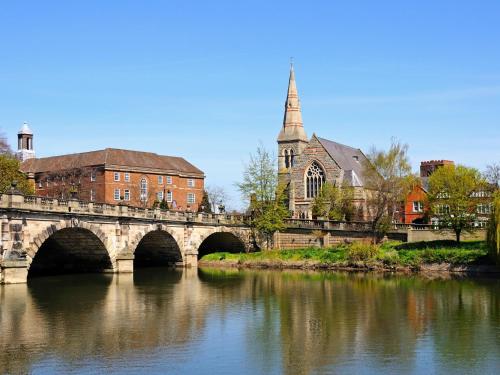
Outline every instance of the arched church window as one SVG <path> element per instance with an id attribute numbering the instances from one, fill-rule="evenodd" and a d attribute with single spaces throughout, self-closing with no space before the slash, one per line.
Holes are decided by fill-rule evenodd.
<path id="1" fill-rule="evenodd" d="M 288 150 L 285 149 L 284 151 L 285 159 L 285 168 L 287 168 L 287 170 L 290 166 L 290 162 Z"/>
<path id="2" fill-rule="evenodd" d="M 294 153 L 292 149 L 290 151 L 290 166 L 293 167 L 294 165 Z"/>
<path id="3" fill-rule="evenodd" d="M 323 170 L 318 163 L 314 161 L 307 170 L 306 175 L 306 198 L 313 198 L 317 196 L 321 189 L 321 188 L 325 181 L 325 175 Z"/>
<path id="4" fill-rule="evenodd" d="M 142 178 L 140 182 L 140 200 L 143 201 L 147 201 L 147 195 L 148 187 L 147 180 L 146 178 Z"/>

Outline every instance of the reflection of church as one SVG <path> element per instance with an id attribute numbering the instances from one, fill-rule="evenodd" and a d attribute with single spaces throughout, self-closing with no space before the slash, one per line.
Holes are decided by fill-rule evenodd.
<path id="1" fill-rule="evenodd" d="M 361 150 L 319 137 L 314 134 L 311 139 L 307 138 L 303 125 L 293 66 L 291 68 L 283 124 L 277 140 L 278 144 L 278 170 L 280 182 L 288 184 L 289 200 L 289 208 L 293 213 L 294 218 L 312 218 L 311 205 L 325 181 L 340 187 L 347 185 L 354 188 L 354 202 L 357 209 L 355 219 L 364 219 L 367 215 L 364 203 L 365 192 L 363 186 L 362 168 L 366 157 Z"/>

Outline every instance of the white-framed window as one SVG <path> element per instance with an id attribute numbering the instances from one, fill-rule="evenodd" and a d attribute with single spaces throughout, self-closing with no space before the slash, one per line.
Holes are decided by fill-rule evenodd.
<path id="1" fill-rule="evenodd" d="M 158 193 L 157 191 L 157 199 L 159 202 L 163 201 L 163 191 L 159 191 Z"/>
<path id="2" fill-rule="evenodd" d="M 488 226 L 488 221 L 486 220 L 479 220 L 474 223 L 475 228 L 476 227 L 485 228 Z"/>
<path id="3" fill-rule="evenodd" d="M 166 176 L 166 183 L 168 184 L 172 184 L 172 176 Z"/>
<path id="4" fill-rule="evenodd" d="M 96 193 L 94 189 L 90 189 L 90 201 L 95 201 L 96 197 Z"/>
<path id="5" fill-rule="evenodd" d="M 195 180 L 193 179 L 188 179 L 187 182 L 187 186 L 190 187 L 195 187 Z"/>
<path id="6" fill-rule="evenodd" d="M 120 199 L 120 189 L 114 189 L 114 200 L 119 201 Z"/>
<path id="7" fill-rule="evenodd" d="M 126 172 L 124 174 L 124 181 L 129 182 L 130 180 L 130 173 Z"/>
<path id="8" fill-rule="evenodd" d="M 159 185 L 163 184 L 163 176 L 158 176 L 158 183 Z"/>
<path id="9" fill-rule="evenodd" d="M 124 200 L 126 201 L 130 201 L 130 190 L 126 189 L 124 191 Z"/>
<path id="10" fill-rule="evenodd" d="M 417 213 L 423 212 L 424 208 L 423 202 L 421 201 L 414 201 L 413 204 L 413 212 L 419 212 Z"/>
<path id="11" fill-rule="evenodd" d="M 431 225 L 432 225 L 434 229 L 438 229 L 439 225 L 439 219 L 437 218 L 431 218 Z"/>
<path id="12" fill-rule="evenodd" d="M 169 202 L 169 203 L 173 201 L 173 193 L 171 191 L 167 191 L 166 198 L 167 202 Z"/>
<path id="13" fill-rule="evenodd" d="M 449 205 L 437 205 L 436 208 L 437 214 L 443 215 L 445 214 L 449 214 L 450 210 L 450 209 Z"/>
<path id="14" fill-rule="evenodd" d="M 142 178 L 140 182 L 140 200 L 144 202 L 147 201 L 148 185 L 147 180 L 146 178 Z"/>
<path id="15" fill-rule="evenodd" d="M 95 182 L 96 180 L 96 171 L 94 170 L 92 170 L 90 176 L 90 180 L 91 182 Z"/>
<path id="16" fill-rule="evenodd" d="M 481 190 L 480 191 L 476 191 L 471 193 L 471 197 L 477 198 L 490 197 L 491 197 L 492 193 L 487 191 Z"/>
<path id="17" fill-rule="evenodd" d="M 41 188 L 43 187 L 43 184 L 41 179 L 39 180 L 38 181 L 38 187 Z"/>
<path id="18" fill-rule="evenodd" d="M 193 193 L 188 193 L 187 196 L 187 203 L 190 204 L 194 204 L 195 202 L 195 194 Z"/>
<path id="19" fill-rule="evenodd" d="M 114 172 L 114 181 L 120 181 L 120 172 Z"/>
<path id="20" fill-rule="evenodd" d="M 479 203 L 481 204 L 477 204 L 477 207 L 476 212 L 480 214 L 491 214 L 492 210 L 492 206 L 491 203 Z"/>

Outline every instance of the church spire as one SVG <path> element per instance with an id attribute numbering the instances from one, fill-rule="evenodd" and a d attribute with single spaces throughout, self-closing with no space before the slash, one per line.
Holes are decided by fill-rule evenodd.
<path id="1" fill-rule="evenodd" d="M 292 141 L 301 140 L 307 142 L 308 140 L 303 127 L 300 105 L 295 79 L 295 75 L 293 65 L 291 62 L 287 98 L 285 104 L 285 111 L 284 115 L 283 126 L 278 137 L 278 141 Z"/>

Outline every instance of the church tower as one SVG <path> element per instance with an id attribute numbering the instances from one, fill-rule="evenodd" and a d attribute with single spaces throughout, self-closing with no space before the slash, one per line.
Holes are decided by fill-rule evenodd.
<path id="1" fill-rule="evenodd" d="M 33 149 L 33 133 L 25 121 L 23 125 L 18 133 L 18 143 L 17 158 L 22 162 L 28 159 L 35 158 L 35 153 Z"/>
<path id="2" fill-rule="evenodd" d="M 278 173 L 280 182 L 289 182 L 291 169 L 294 165 L 297 157 L 302 154 L 302 152 L 308 143 L 308 139 L 303 126 L 299 99 L 295 79 L 293 64 L 291 64 L 287 96 L 285 104 L 285 110 L 284 114 L 283 125 L 277 139 L 278 147 Z"/>

